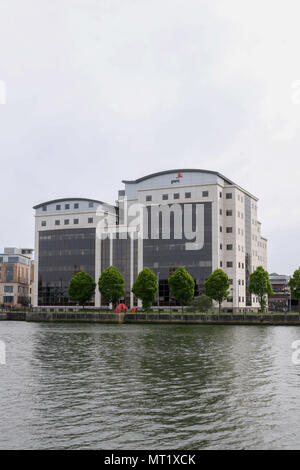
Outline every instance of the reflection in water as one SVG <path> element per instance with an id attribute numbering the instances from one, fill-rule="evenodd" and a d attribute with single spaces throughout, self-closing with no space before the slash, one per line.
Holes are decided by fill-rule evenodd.
<path id="1" fill-rule="evenodd" d="M 18 322 L 0 322 L 0 339 L 7 343 L 7 366 L 0 366 L 1 387 L 0 406 L 1 433 L 0 448 L 53 448 L 144 449 L 291 448 L 300 448 L 298 443 L 300 403 L 299 390 L 300 367 L 291 363 L 291 343 L 300 337 L 300 331 L 295 327 L 168 325 L 33 324 Z"/>

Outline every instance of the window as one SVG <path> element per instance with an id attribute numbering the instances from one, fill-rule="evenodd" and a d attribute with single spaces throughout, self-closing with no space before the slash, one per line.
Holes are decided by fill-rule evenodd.
<path id="1" fill-rule="evenodd" d="M 65 219 L 64 221 L 64 225 L 69 225 L 69 219 Z"/>
<path id="2" fill-rule="evenodd" d="M 191 198 L 191 192 L 186 192 L 185 194 L 185 198 Z"/>
<path id="3" fill-rule="evenodd" d="M 232 233 L 233 231 L 232 227 L 226 227 L 226 233 Z"/>
<path id="4" fill-rule="evenodd" d="M 151 195 L 147 195 L 146 197 L 146 201 L 149 201 L 147 202 L 152 201 L 152 196 Z"/>
<path id="5" fill-rule="evenodd" d="M 43 206 L 42 209 L 42 211 L 47 211 L 47 206 Z"/>
<path id="6" fill-rule="evenodd" d="M 57 204 L 59 205 L 56 205 L 56 210 L 61 210 L 61 205 Z"/>
<path id="7" fill-rule="evenodd" d="M 222 250 L 222 242 L 220 245 L 220 250 Z"/>
<path id="8" fill-rule="evenodd" d="M 89 208 L 93 208 L 94 207 L 94 203 L 93 202 L 89 202 Z"/>
<path id="9" fill-rule="evenodd" d="M 233 263 L 230 261 L 226 263 L 226 265 L 228 268 L 232 268 L 233 267 Z"/>
<path id="10" fill-rule="evenodd" d="M 46 221 L 42 221 L 41 224 L 41 226 L 45 227 L 46 225 Z"/>
<path id="11" fill-rule="evenodd" d="M 232 193 L 226 193 L 226 199 L 232 199 Z"/>
<path id="12" fill-rule="evenodd" d="M 220 226 L 220 232 L 222 232 L 222 226 Z"/>
<path id="13" fill-rule="evenodd" d="M 223 265 L 221 260 L 220 263 L 220 267 L 224 266 Z"/>
<path id="14" fill-rule="evenodd" d="M 226 210 L 226 216 L 232 216 L 232 210 Z"/>
<path id="15" fill-rule="evenodd" d="M 163 194 L 162 197 L 163 200 L 168 200 L 168 194 Z"/>
<path id="16" fill-rule="evenodd" d="M 13 286 L 4 286 L 4 292 L 7 293 L 13 293 Z"/>
<path id="17" fill-rule="evenodd" d="M 209 192 L 207 191 L 203 191 L 202 193 L 202 197 L 208 197 L 209 196 Z"/>
<path id="18" fill-rule="evenodd" d="M 174 199 L 179 199 L 179 195 L 180 197 L 179 193 L 174 193 L 174 197 L 173 195 Z"/>
<path id="19" fill-rule="evenodd" d="M 233 285 L 233 279 L 229 279 L 230 284 Z"/>
<path id="20" fill-rule="evenodd" d="M 88 218 L 88 223 L 93 223 L 93 218 Z"/>
<path id="21" fill-rule="evenodd" d="M 70 204 L 65 204 L 65 210 L 66 210 L 70 209 Z"/>
<path id="22" fill-rule="evenodd" d="M 79 207 L 79 203 L 74 203 L 74 209 L 78 209 Z"/>
<path id="23" fill-rule="evenodd" d="M 219 193 L 220 198 L 222 198 L 222 192 Z"/>
<path id="24" fill-rule="evenodd" d="M 219 212 L 220 215 L 222 215 L 222 209 L 220 209 Z"/>
<path id="25" fill-rule="evenodd" d="M 227 244 L 226 247 L 227 250 L 233 250 L 233 245 L 231 244 Z"/>
<path id="26" fill-rule="evenodd" d="M 73 222 L 75 224 L 79 224 L 79 219 L 74 219 Z"/>
<path id="27" fill-rule="evenodd" d="M 55 225 L 58 226 L 60 225 L 60 220 L 55 220 Z"/>

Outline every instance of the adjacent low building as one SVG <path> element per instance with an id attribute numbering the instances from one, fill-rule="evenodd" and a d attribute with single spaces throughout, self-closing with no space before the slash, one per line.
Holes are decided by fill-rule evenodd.
<path id="1" fill-rule="evenodd" d="M 179 169 L 165 171 L 145 176 L 136 180 L 123 180 L 124 188 L 120 190 L 115 205 L 110 205 L 98 200 L 77 198 L 58 199 L 35 205 L 35 271 L 34 306 L 72 306 L 67 294 L 69 282 L 73 275 L 80 270 L 86 271 L 97 280 L 104 269 L 111 265 L 116 266 L 125 277 L 125 302 L 130 308 L 139 304 L 131 292 L 132 285 L 140 270 L 146 265 L 155 272 L 159 281 L 159 290 L 155 306 L 165 308 L 175 304 L 169 291 L 168 279 L 178 266 L 184 266 L 194 278 L 196 293 L 204 293 L 204 281 L 214 269 L 221 268 L 228 274 L 231 284 L 231 296 L 223 305 L 227 311 L 256 311 L 259 307 L 258 298 L 248 293 L 249 275 L 260 265 L 267 267 L 267 241 L 262 235 L 257 210 L 258 199 L 253 195 L 216 171 L 193 169 Z M 98 307 L 106 304 L 97 290 L 92 305 Z"/>
<path id="2" fill-rule="evenodd" d="M 4 248 L 4 253 L 0 255 L 0 305 L 5 308 L 22 307 L 29 307 L 31 304 L 31 290 L 33 275 L 32 257 L 33 249 L 25 248 Z"/>
<path id="3" fill-rule="evenodd" d="M 288 284 L 291 276 L 285 275 L 281 275 L 276 273 L 272 273 L 268 276 L 273 289 L 273 295 L 269 297 L 268 301 L 268 305 L 269 311 L 278 312 L 298 311 L 298 300 L 291 297 L 291 293 Z"/>

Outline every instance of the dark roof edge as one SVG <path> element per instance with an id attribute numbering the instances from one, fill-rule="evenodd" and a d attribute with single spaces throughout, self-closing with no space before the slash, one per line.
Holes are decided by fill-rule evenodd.
<path id="1" fill-rule="evenodd" d="M 200 169 L 188 169 L 184 168 L 186 169 L 178 169 L 166 170 L 151 174 L 145 176 L 137 179 L 135 180 L 122 180 L 122 183 L 127 184 L 136 184 L 146 180 L 157 176 L 164 175 L 172 173 L 180 173 L 187 172 L 204 173 L 213 174 L 221 178 L 226 182 L 229 184 L 236 186 L 241 189 L 241 190 L 255 199 L 258 200 L 258 198 L 242 188 L 238 185 L 220 173 L 216 171 Z"/>
<path id="2" fill-rule="evenodd" d="M 105 202 L 93 199 L 85 198 L 80 198 L 76 197 L 78 198 L 61 198 L 48 201 L 41 203 L 37 205 L 33 206 L 33 209 L 37 209 L 42 207 L 43 206 L 51 204 L 56 203 L 67 201 L 84 201 L 93 202 L 101 204 L 106 204 L 107 206 L 116 207 L 111 204 L 105 203 Z"/>
<path id="3" fill-rule="evenodd" d="M 198 169 L 190 169 L 184 168 L 186 169 L 178 169 L 166 170 L 150 174 L 135 180 L 122 180 L 123 183 L 128 184 L 135 184 L 154 177 L 158 176 L 172 173 L 191 172 L 200 172 L 205 173 L 214 174 L 222 178 L 231 184 L 235 184 L 233 182 L 219 173 L 215 171 L 210 170 Z"/>

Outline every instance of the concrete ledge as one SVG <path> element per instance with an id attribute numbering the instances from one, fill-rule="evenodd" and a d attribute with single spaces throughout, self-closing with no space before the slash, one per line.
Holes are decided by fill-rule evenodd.
<path id="1" fill-rule="evenodd" d="M 163 323 L 168 324 L 220 324 L 224 325 L 228 324 L 237 325 L 300 325 L 300 314 L 289 315 L 269 314 L 221 314 L 219 317 L 217 314 L 173 313 L 133 313 L 117 314 L 113 312 L 97 313 L 54 312 L 6 312 L 0 314 L 0 320 L 28 321 L 29 322 L 74 322 L 97 323 L 125 323 L 129 324 L 146 323 L 159 324 Z"/>

